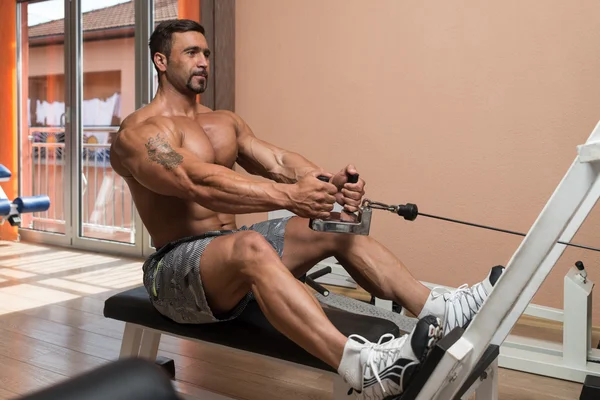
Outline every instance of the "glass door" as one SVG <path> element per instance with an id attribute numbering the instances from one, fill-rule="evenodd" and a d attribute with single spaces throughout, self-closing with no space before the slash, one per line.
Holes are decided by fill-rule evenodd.
<path id="1" fill-rule="evenodd" d="M 73 161 L 77 171 L 74 184 L 75 193 L 74 200 L 78 204 L 75 242 L 81 247 L 111 249 L 141 254 L 141 226 L 135 212 L 133 201 L 127 185 L 123 179 L 115 173 L 110 164 L 110 145 L 123 119 L 135 110 L 136 71 L 135 60 L 135 9 L 133 1 L 105 0 L 80 0 L 81 18 L 74 18 L 82 25 L 77 30 L 80 37 L 74 49 L 78 70 L 73 80 L 73 99 L 78 106 L 73 115 L 74 126 L 78 131 L 76 157 Z"/>
<path id="2" fill-rule="evenodd" d="M 17 53 L 18 67 L 20 158 L 20 196 L 49 195 L 52 204 L 48 211 L 22 215 L 21 237 L 33 236 L 32 240 L 39 240 L 42 235 L 45 242 L 63 245 L 70 243 L 71 227 L 71 196 L 70 164 L 67 156 L 69 152 L 69 133 L 66 128 L 66 108 L 68 79 L 65 68 L 66 51 L 65 10 L 65 0 L 50 0 L 42 2 L 23 2 L 17 7 L 18 49 Z"/>
<path id="3" fill-rule="evenodd" d="M 74 246 L 78 248 L 140 256 L 153 252 L 149 238 L 136 211 L 127 184 L 112 169 L 110 163 L 110 145 L 123 119 L 145 103 L 149 102 L 152 89 L 150 69 L 140 72 L 145 60 L 150 61 L 146 51 L 145 59 L 138 57 L 147 45 L 152 26 L 152 3 L 144 0 L 47 0 L 20 4 L 18 17 L 23 27 L 19 45 L 21 103 L 21 195 L 49 194 L 52 206 L 47 212 L 27 215 L 20 233 L 34 241 Z"/>

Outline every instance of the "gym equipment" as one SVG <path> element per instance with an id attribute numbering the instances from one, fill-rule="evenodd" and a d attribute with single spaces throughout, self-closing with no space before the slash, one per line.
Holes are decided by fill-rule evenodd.
<path id="1" fill-rule="evenodd" d="M 577 147 L 578 153 L 573 163 L 507 265 L 505 271 L 467 329 L 455 329 L 443 338 L 413 376 L 407 391 L 395 399 L 442 400 L 465 398 L 477 390 L 477 399 L 497 399 L 498 367 L 500 361 L 510 368 L 510 361 L 521 362 L 521 371 L 530 367 L 565 372 L 572 379 L 587 380 L 581 399 L 598 398 L 594 376 L 600 376 L 600 364 L 588 361 L 590 334 L 582 335 L 581 330 L 589 326 L 589 310 L 592 282 L 588 279 L 583 263 L 577 263 L 565 279 L 565 287 L 571 288 L 565 295 L 565 340 L 567 353 L 558 355 L 545 348 L 520 342 L 517 348 L 504 347 L 499 356 L 499 349 L 566 247 L 600 197 L 600 122 L 595 128 L 585 144 Z M 155 360 L 161 333 L 207 342 L 280 359 L 332 373 L 334 399 L 346 398 L 348 387 L 335 371 L 294 344 L 270 325 L 255 302 L 251 302 L 240 318 L 226 323 L 197 326 L 188 326 L 175 323 L 161 316 L 152 306 L 144 288 L 140 287 L 113 296 L 106 301 L 104 312 L 106 317 L 126 322 L 120 357 L 137 356 Z M 357 333 L 372 341 L 387 332 L 398 332 L 396 325 L 391 321 L 325 307 L 326 315 L 343 334 Z M 310 221 L 311 228 L 332 232 L 347 233 L 368 230 L 371 222 L 363 217 L 365 212 L 384 205 L 368 201 L 363 203 L 355 221 Z M 575 307 L 567 305 L 568 299 L 580 305 L 585 301 L 588 307 L 579 307 L 578 313 L 569 314 Z"/>
<path id="2" fill-rule="evenodd" d="M 600 396 L 600 377 L 596 376 L 588 375 L 584 382 L 582 391 L 580 395 L 579 400 L 597 400 Z"/>
<path id="3" fill-rule="evenodd" d="M 419 394 L 417 400 L 434 399 L 451 399 L 456 395 L 489 346 L 502 344 L 558 260 L 570 241 L 590 212 L 600 196 L 600 123 L 598 123 L 585 143 L 577 147 L 577 156 L 507 265 L 506 269 L 480 310 L 462 336 L 446 352 Z M 565 305 L 570 308 L 564 312 L 565 341 L 579 330 L 578 340 L 564 346 L 560 352 L 538 343 L 515 342 L 514 347 L 503 345 L 500 358 L 501 366 L 558 377 L 563 374 L 568 379 L 583 382 L 587 375 L 600 376 L 600 364 L 588 360 L 590 335 L 581 335 L 580 329 L 589 324 L 589 319 L 581 316 L 588 313 L 590 308 L 591 283 L 578 266 L 571 270 L 565 279 L 565 286 L 574 289 L 565 295 Z M 576 303 L 585 305 L 573 316 L 567 316 L 574 307 L 567 305 L 574 295 Z"/>
<path id="4" fill-rule="evenodd" d="M 419 216 L 480 228 L 519 236 L 526 237 L 525 233 L 499 228 L 481 224 L 463 221 L 446 217 L 420 212 L 417 205 L 413 203 L 394 205 L 389 205 L 381 202 L 377 202 L 364 198 L 357 214 L 356 221 L 344 221 L 339 219 L 321 220 L 315 220 L 310 227 L 317 231 L 358 234 L 368 235 L 370 230 L 371 213 L 373 209 L 385 210 L 396 214 L 409 221 L 414 221 Z M 600 252 L 600 248 L 578 244 L 559 241 L 557 243 L 593 251 Z M 364 218 L 363 219 L 363 215 L 368 215 Z"/>
<path id="5" fill-rule="evenodd" d="M 162 316 L 152 305 L 144 287 L 138 287 L 112 296 L 105 301 L 104 317 L 126 322 L 120 353 L 120 358 L 139 357 L 155 361 L 161 336 L 168 335 L 199 342 L 223 346 L 265 357 L 274 358 L 292 363 L 296 366 L 315 370 L 331 375 L 333 379 L 333 400 L 346 399 L 349 388 L 336 371 L 304 350 L 275 329 L 268 321 L 255 301 L 251 301 L 244 312 L 235 320 L 214 324 L 194 325 L 178 324 Z M 384 333 L 391 333 L 398 337 L 401 329 L 392 321 L 371 315 L 349 312 L 324 304 L 325 313 L 334 326 L 345 335 L 358 334 L 371 341 L 377 341 Z M 490 397 L 497 382 L 497 366 L 498 346 L 491 346 L 480 364 L 480 370 L 476 370 L 462 389 L 465 399 L 476 390 L 483 400 Z M 403 400 L 415 399 L 415 388 L 422 386 L 431 372 L 435 360 L 440 358 L 447 347 L 451 346 L 460 334 L 460 329 L 440 341 L 429 359 L 413 376 L 413 382 L 408 391 L 396 399 Z M 361 302 L 363 307 L 368 307 L 375 312 L 382 313 L 382 309 Z M 336 299 L 336 294 L 330 294 L 326 299 L 331 300 Z M 212 399 L 214 394 L 206 392 L 206 399 Z M 229 398 L 218 396 L 223 400 Z"/>
<path id="6" fill-rule="evenodd" d="M 115 295 L 106 300 L 104 310 L 105 317 L 126 322 L 120 356 L 125 357 L 137 356 L 153 360 L 156 356 L 161 334 L 172 335 L 196 341 L 225 346 L 265 356 L 284 360 L 305 367 L 338 375 L 331 367 L 311 355 L 281 334 L 267 321 L 256 302 L 250 302 L 242 315 L 235 320 L 216 324 L 194 325 L 178 324 L 162 316 L 152 305 L 144 287 L 139 287 Z M 337 328 L 346 334 L 356 333 L 375 341 L 383 334 L 388 332 L 399 336 L 399 329 L 391 322 L 377 318 L 352 314 L 333 309 L 325 309 L 327 316 Z M 340 378 L 333 384 L 338 392 L 345 395 L 348 389 Z"/>
<path id="7" fill-rule="evenodd" d="M 15 198 L 12 202 L 8 199 L 2 188 L 0 186 L 0 225 L 4 223 L 5 220 L 9 222 L 11 226 L 16 226 L 20 227 L 22 221 L 21 214 L 48 211 L 51 201 L 47 195 L 43 195 L 20 197 Z M 12 174 L 6 167 L 0 164 L 0 182 L 6 182 L 11 178 Z"/>
<path id="8" fill-rule="evenodd" d="M 316 282 L 316 278 L 317 279 L 327 274 L 332 272 L 332 267 L 326 267 L 322 269 L 311 274 L 306 274 L 300 279 L 305 283 L 311 287 L 320 294 L 325 297 L 329 296 L 330 292 L 323 286 Z"/>
<path id="9" fill-rule="evenodd" d="M 562 312 L 529 304 L 537 291 L 568 245 L 598 252 L 596 247 L 574 244 L 571 240 L 597 201 L 600 194 L 600 122 L 594 129 L 585 144 L 578 146 L 575 160 L 541 212 L 531 229 L 527 234 L 462 221 L 420 212 L 415 204 L 389 205 L 364 199 L 357 218 L 361 227 L 347 228 L 348 222 L 332 220 L 310 226 L 315 230 L 352 233 L 369 231 L 370 218 L 361 219 L 361 212 L 370 214 L 373 209 L 387 210 L 412 221 L 421 216 L 498 231 L 525 237 L 507 266 L 507 271 L 465 333 L 445 354 L 432 377 L 419 395 L 418 399 L 450 399 L 458 393 L 457 388 L 461 385 L 489 345 L 502 345 L 498 366 L 552 377 L 584 383 L 581 399 L 600 398 L 600 387 L 597 383 L 600 375 L 600 350 L 591 346 L 591 318 L 593 282 L 588 279 L 583 262 L 577 261 L 564 278 L 564 307 Z M 517 320 L 527 310 L 528 314 L 563 322 L 563 345 L 509 334 Z M 391 309 L 390 302 L 375 302 Z"/>
<path id="10" fill-rule="evenodd" d="M 21 397 L 16 400 L 122 400 L 140 399 L 149 400 L 181 400 L 174 389 L 169 378 L 162 369 L 147 360 L 139 358 L 126 358 L 108 364 L 55 385 Z"/>
<path id="11" fill-rule="evenodd" d="M 9 169 L 4 166 L 1 163 L 0 166 L 0 182 L 4 182 L 8 181 L 11 177 L 12 175 Z"/>
<path id="12" fill-rule="evenodd" d="M 364 235 L 368 235 L 370 230 L 371 216 L 371 208 L 364 205 L 364 200 L 363 203 L 356 214 L 354 214 L 343 211 L 345 219 L 339 218 L 332 218 L 327 220 L 319 219 L 310 219 L 309 223 L 309 227 L 316 231 L 338 233 L 344 233 Z M 359 174 L 348 174 L 348 182 L 353 183 L 358 182 Z M 330 179 L 324 176 L 319 176 L 318 179 L 326 182 Z"/>

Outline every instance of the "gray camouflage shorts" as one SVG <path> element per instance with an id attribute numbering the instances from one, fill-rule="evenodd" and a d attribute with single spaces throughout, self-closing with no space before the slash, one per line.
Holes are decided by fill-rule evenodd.
<path id="1" fill-rule="evenodd" d="M 285 228 L 290 217 L 261 222 L 248 227 L 244 226 L 235 230 L 213 231 L 197 236 L 183 238 L 165 245 L 149 256 L 143 265 L 143 282 L 146 289 L 154 306 L 160 313 L 176 322 L 192 324 L 211 323 L 234 319 L 242 313 L 249 301 L 255 299 L 250 291 L 232 310 L 223 315 L 215 315 L 211 310 L 207 302 L 200 274 L 202 254 L 213 239 L 217 237 L 243 231 L 255 231 L 263 235 L 272 246 L 281 258 L 283 254 Z"/>

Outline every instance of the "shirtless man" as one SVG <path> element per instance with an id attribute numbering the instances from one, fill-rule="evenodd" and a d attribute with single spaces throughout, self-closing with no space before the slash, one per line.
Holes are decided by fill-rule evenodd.
<path id="1" fill-rule="evenodd" d="M 112 146 L 111 163 L 115 171 L 126 180 L 138 211 L 158 250 L 143 264 L 144 284 L 156 309 L 178 323 L 213 323 L 237 318 L 249 301 L 256 301 L 272 325 L 290 339 L 337 370 L 360 398 L 378 399 L 402 393 L 408 384 L 409 370 L 417 365 L 440 336 L 457 326 L 464 326 L 473 318 L 502 272 L 502 267 L 494 267 L 483 282 L 452 292 L 431 291 L 417 281 L 397 258 L 372 237 L 316 232 L 308 228 L 308 218 L 328 218 L 336 201 L 349 211 L 356 211 L 364 192 L 365 182 L 347 183 L 347 173 L 358 173 L 351 165 L 333 175 L 298 154 L 284 150 L 257 138 L 241 118 L 230 111 L 214 111 L 196 103 L 196 95 L 206 90 L 210 55 L 203 28 L 194 21 L 176 20 L 159 24 L 150 40 L 151 57 L 159 75 L 159 88 L 152 102 L 125 119 Z M 345 337 L 327 319 L 318 302 L 298 279 L 319 261 L 333 255 L 361 287 L 378 297 L 395 301 L 420 318 L 413 332 L 396 339 L 385 334 L 377 344 L 355 335 Z M 235 214 L 264 212 L 285 209 L 295 213 L 294 217 L 267 221 L 248 227 L 236 227 Z M 266 177 L 268 181 L 255 179 L 233 171 L 236 162 L 250 174 Z M 316 179 L 320 174 L 329 177 L 330 183 Z"/>

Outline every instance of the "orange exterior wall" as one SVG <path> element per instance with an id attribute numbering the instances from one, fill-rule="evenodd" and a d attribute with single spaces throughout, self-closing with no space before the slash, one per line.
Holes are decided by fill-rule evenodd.
<path id="1" fill-rule="evenodd" d="M 0 52 L 3 56 L 3 60 L 0 66 L 0 163 L 10 169 L 13 175 L 11 180 L 1 184 L 4 191 L 11 201 L 17 196 L 18 187 L 17 138 L 17 86 L 16 63 L 16 0 L 0 0 L 0 38 Z M 17 228 L 11 227 L 7 222 L 0 227 L 0 240 L 17 240 Z"/>
<path id="2" fill-rule="evenodd" d="M 178 19 L 188 19 L 200 22 L 200 0 L 178 0 Z"/>
<path id="3" fill-rule="evenodd" d="M 134 38 L 121 38 L 108 40 L 84 42 L 83 51 L 83 73 L 111 71 L 119 71 L 121 75 L 121 117 L 124 118 L 135 110 L 135 63 Z M 64 48 L 62 44 L 43 47 L 35 47 L 29 50 L 31 61 L 29 67 L 29 77 L 39 76 L 64 75 Z M 64 90 L 61 88 L 54 93 L 64 102 Z M 86 90 L 86 80 L 83 81 L 84 91 Z"/>

